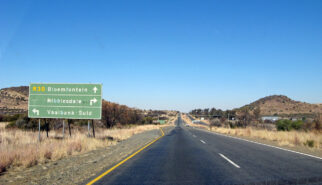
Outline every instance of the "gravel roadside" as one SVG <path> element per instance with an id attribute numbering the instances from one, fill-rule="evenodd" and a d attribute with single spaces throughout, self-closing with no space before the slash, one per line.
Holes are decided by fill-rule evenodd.
<path id="1" fill-rule="evenodd" d="M 99 172 L 112 166 L 154 139 L 160 136 L 161 134 L 160 130 L 151 130 L 135 135 L 128 139 L 120 142 L 113 146 L 92 151 L 82 154 L 68 157 L 60 160 L 38 165 L 25 169 L 18 169 L 14 171 L 10 171 L 0 176 L 0 184 L 71 184 L 79 184 L 98 175 Z M 168 133 L 175 127 L 172 126 L 162 128 L 166 135 Z"/>

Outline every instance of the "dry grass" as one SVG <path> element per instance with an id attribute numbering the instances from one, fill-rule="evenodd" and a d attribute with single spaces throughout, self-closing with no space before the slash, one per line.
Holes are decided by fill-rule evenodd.
<path id="1" fill-rule="evenodd" d="M 209 127 L 197 124 L 192 123 L 188 117 L 184 115 L 182 118 L 189 126 L 197 127 L 224 134 L 232 135 L 237 136 L 243 136 L 253 138 L 263 139 L 265 140 L 277 142 L 278 145 L 283 146 L 292 146 L 290 147 L 299 146 L 303 146 L 309 148 L 322 149 L 322 132 L 315 132 L 293 131 L 288 132 L 284 131 L 274 131 L 263 129 L 256 129 L 251 127 L 245 128 L 235 128 L 235 129 L 220 127 L 213 127 L 209 128 Z"/>
<path id="2" fill-rule="evenodd" d="M 165 125 L 160 126 L 158 125 L 150 125 L 132 126 L 127 128 L 117 129 L 116 128 L 110 129 L 96 129 L 96 138 L 88 137 L 86 130 L 72 130 L 72 137 L 66 136 L 64 140 L 60 131 L 51 131 L 49 134 L 49 138 L 47 138 L 45 133 L 41 133 L 42 142 L 38 142 L 38 132 L 25 131 L 14 129 L 5 129 L 5 124 L 0 122 L 0 173 L 7 170 L 10 167 L 16 166 L 29 167 L 37 164 L 38 163 L 43 163 L 49 160 L 57 160 L 70 155 L 73 155 L 108 146 L 113 145 L 118 141 L 126 139 L 136 134 L 149 130 L 157 129 Z"/>
<path id="3" fill-rule="evenodd" d="M 319 132 L 314 132 L 292 131 L 288 132 L 282 131 L 271 131 L 263 129 L 255 129 L 250 127 L 248 128 L 235 128 L 235 129 L 219 127 L 212 127 L 210 130 L 215 132 L 232 135 L 237 136 L 242 136 L 262 139 L 270 141 L 274 141 L 278 143 L 278 145 L 283 146 L 303 146 L 311 148 L 320 149 L 322 148 L 322 134 Z"/>

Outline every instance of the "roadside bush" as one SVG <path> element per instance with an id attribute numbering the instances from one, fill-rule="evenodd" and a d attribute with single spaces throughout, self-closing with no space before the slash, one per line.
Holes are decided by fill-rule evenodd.
<path id="1" fill-rule="evenodd" d="M 314 148 L 314 140 L 308 140 L 303 144 L 306 146 L 308 146 L 312 148 L 313 146 Z"/>
<path id="2" fill-rule="evenodd" d="M 27 117 L 22 116 L 20 117 L 19 118 L 16 122 L 16 126 L 19 128 L 26 128 L 29 120 L 28 119 Z"/>
<path id="3" fill-rule="evenodd" d="M 20 118 L 20 114 L 17 114 L 13 115 L 1 115 L 2 119 L 2 121 L 7 122 L 15 121 L 18 120 L 19 116 Z"/>
<path id="4" fill-rule="evenodd" d="M 237 127 L 236 124 L 232 123 L 234 122 L 229 122 L 229 127 L 233 129 Z"/>
<path id="5" fill-rule="evenodd" d="M 144 117 L 142 120 L 142 124 L 152 124 L 153 122 L 153 118 L 148 116 L 149 117 Z"/>
<path id="6" fill-rule="evenodd" d="M 221 120 L 216 119 L 212 119 L 211 121 L 210 119 L 210 125 L 211 127 L 216 126 L 217 127 L 221 127 L 222 125 L 220 121 Z"/>
<path id="7" fill-rule="evenodd" d="M 303 121 L 299 120 L 295 121 L 287 120 L 278 120 L 276 123 L 276 127 L 278 131 L 290 131 L 294 129 L 294 130 L 298 130 L 302 128 L 303 126 Z"/>
<path id="8" fill-rule="evenodd" d="M 300 130 L 301 129 L 303 125 L 303 121 L 301 120 L 296 120 L 298 121 L 293 121 L 291 125 L 291 128 L 296 130 Z"/>
<path id="9" fill-rule="evenodd" d="M 88 124 L 88 120 L 75 120 L 73 123 L 78 126 L 87 126 Z"/>
<path id="10" fill-rule="evenodd" d="M 17 120 L 10 121 L 10 123 L 6 125 L 6 128 L 16 128 L 28 130 L 37 130 L 38 128 L 38 120 L 36 119 L 31 119 L 26 115 L 20 115 Z M 43 131 L 44 127 L 44 123 L 41 124 L 41 128 Z"/>
<path id="11" fill-rule="evenodd" d="M 314 129 L 318 130 L 322 130 L 322 114 L 320 114 L 316 116 L 313 122 L 314 122 Z"/>
<path id="12" fill-rule="evenodd" d="M 306 122 L 304 123 L 303 124 L 302 129 L 306 130 L 304 131 L 309 131 L 313 130 L 315 126 L 314 122 Z"/>

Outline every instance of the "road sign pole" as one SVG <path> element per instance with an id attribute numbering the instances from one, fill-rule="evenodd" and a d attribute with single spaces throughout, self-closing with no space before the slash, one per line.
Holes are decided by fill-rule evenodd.
<path id="1" fill-rule="evenodd" d="M 69 136 L 71 137 L 71 131 L 70 124 L 70 120 L 67 120 L 69 132 Z"/>
<path id="2" fill-rule="evenodd" d="M 38 140 L 40 143 L 40 118 L 39 121 L 39 127 Z"/>
<path id="3" fill-rule="evenodd" d="M 88 120 L 88 138 L 90 135 L 90 120 Z"/>
<path id="4" fill-rule="evenodd" d="M 65 129 L 65 121 L 63 119 L 63 137 L 64 139 Z"/>
<path id="5" fill-rule="evenodd" d="M 93 136 L 95 139 L 95 133 L 94 124 L 94 120 L 92 120 L 92 126 Z"/>

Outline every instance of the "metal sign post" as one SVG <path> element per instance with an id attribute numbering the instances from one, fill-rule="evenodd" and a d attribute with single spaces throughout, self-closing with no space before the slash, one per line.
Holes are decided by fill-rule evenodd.
<path id="1" fill-rule="evenodd" d="M 39 127 L 38 140 L 40 143 L 40 126 L 41 126 L 40 122 L 41 122 L 39 118 L 39 126 L 38 124 Z"/>
<path id="2" fill-rule="evenodd" d="M 88 137 L 90 137 L 90 121 L 88 119 Z"/>
<path id="3" fill-rule="evenodd" d="M 64 139 L 65 131 L 65 121 L 63 119 L 63 137 Z"/>

